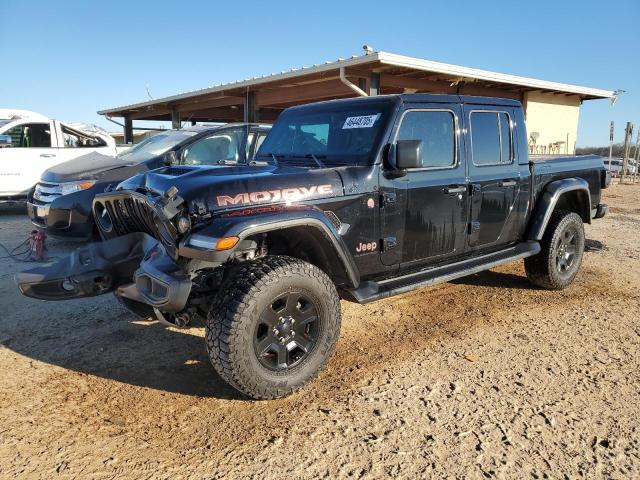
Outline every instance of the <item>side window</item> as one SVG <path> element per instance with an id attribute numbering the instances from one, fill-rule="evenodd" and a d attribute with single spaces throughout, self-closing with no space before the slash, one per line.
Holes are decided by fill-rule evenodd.
<path id="1" fill-rule="evenodd" d="M 216 165 L 222 162 L 232 162 L 237 163 L 239 159 L 239 143 L 236 135 L 232 133 L 215 134 L 195 142 L 184 150 L 183 156 L 183 160 L 186 165 Z"/>
<path id="2" fill-rule="evenodd" d="M 453 113 L 448 111 L 408 111 L 404 116 L 397 136 L 397 140 L 422 140 L 422 166 L 428 168 L 444 168 L 453 166 L 456 162 L 455 133 L 455 121 Z"/>
<path id="3" fill-rule="evenodd" d="M 34 123 L 30 124 L 26 124 L 13 127 L 6 132 L 7 135 L 11 136 L 12 142 L 12 147 L 30 148 L 43 147 L 51 147 L 51 138 L 50 125 L 47 123 Z"/>
<path id="4" fill-rule="evenodd" d="M 95 137 L 91 137 L 70 129 L 64 126 L 61 126 L 63 141 L 63 146 L 67 148 L 86 148 L 106 146 L 106 142 L 99 138 Z"/>
<path id="5" fill-rule="evenodd" d="M 508 114 L 501 112 L 471 112 L 470 118 L 471 130 L 472 157 L 474 165 L 489 165 L 506 164 L 511 163 L 512 159 L 511 123 Z"/>

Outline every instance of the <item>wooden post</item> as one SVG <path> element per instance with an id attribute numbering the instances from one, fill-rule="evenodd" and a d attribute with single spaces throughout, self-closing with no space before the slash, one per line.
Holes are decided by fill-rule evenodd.
<path id="1" fill-rule="evenodd" d="M 255 92 L 251 91 L 247 91 L 245 96 L 244 109 L 244 123 L 253 123 L 258 122 L 258 112 L 256 99 Z"/>
<path id="2" fill-rule="evenodd" d="M 127 144 L 133 144 L 133 120 L 129 117 L 125 117 L 124 122 L 124 143 Z"/>
<path id="3" fill-rule="evenodd" d="M 611 121 L 610 126 L 610 143 L 609 156 L 608 169 L 610 173 L 611 174 L 612 174 L 611 170 L 612 152 L 614 137 L 614 121 Z"/>
<path id="4" fill-rule="evenodd" d="M 637 138 L 635 148 L 635 152 L 634 158 L 635 162 L 633 179 L 633 183 L 637 182 L 636 181 L 637 176 L 640 174 L 639 169 L 639 159 L 640 137 L 640 126 L 639 126 L 637 134 Z"/>
<path id="5" fill-rule="evenodd" d="M 631 122 L 627 122 L 625 130 L 625 136 L 624 147 L 623 151 L 624 157 L 621 175 L 620 179 L 620 183 L 623 183 L 626 172 L 628 165 L 628 160 L 631 140 L 633 128 Z"/>
<path id="6" fill-rule="evenodd" d="M 175 129 L 180 129 L 181 127 L 181 123 L 180 112 L 175 108 L 173 108 L 171 118 L 172 116 L 172 128 Z"/>
<path id="7" fill-rule="evenodd" d="M 376 96 L 380 94 L 380 74 L 378 73 L 371 73 L 370 79 L 369 82 L 369 96 Z"/>

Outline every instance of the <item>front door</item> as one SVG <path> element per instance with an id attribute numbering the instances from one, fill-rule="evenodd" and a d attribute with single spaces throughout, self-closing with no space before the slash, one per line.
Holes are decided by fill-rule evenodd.
<path id="1" fill-rule="evenodd" d="M 468 249 L 488 248 L 513 242 L 517 238 L 518 222 L 516 204 L 521 186 L 519 167 L 515 160 L 513 134 L 513 111 L 507 108 L 499 107 L 465 105 L 465 117 L 468 123 L 470 148 L 469 175 L 471 179 L 471 201 Z"/>
<path id="2" fill-rule="evenodd" d="M 43 171 L 58 162 L 58 149 L 52 139 L 53 128 L 50 122 L 34 122 L 16 125 L 2 133 L 12 137 L 11 146 L 0 148 L 0 196 L 22 195 L 38 182 Z"/>
<path id="3" fill-rule="evenodd" d="M 465 246 L 465 232 L 468 210 L 468 189 L 465 178 L 465 172 L 458 125 L 462 109 L 457 105 L 414 105 L 403 112 L 394 140 L 422 140 L 422 167 L 407 170 L 407 175 L 396 180 L 396 205 L 387 213 L 383 203 L 382 216 L 396 216 L 395 223 L 403 216 L 403 235 L 398 237 L 396 248 L 401 249 L 394 257 L 400 261 L 403 269 L 440 262 L 463 253 Z M 394 218 L 385 220 L 384 225 L 393 224 Z M 382 235 L 393 236 L 393 232 L 387 231 Z M 383 256 L 386 245 L 383 240 Z"/>

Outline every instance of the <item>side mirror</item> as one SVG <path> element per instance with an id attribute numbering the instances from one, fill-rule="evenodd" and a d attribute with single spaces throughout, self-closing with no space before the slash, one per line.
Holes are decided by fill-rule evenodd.
<path id="1" fill-rule="evenodd" d="M 0 134 L 0 148 L 7 147 L 11 147 L 12 145 L 12 137 L 9 135 L 2 134 L 1 136 Z"/>
<path id="2" fill-rule="evenodd" d="M 178 163 L 178 159 L 175 151 L 171 149 L 171 151 L 166 152 L 164 156 L 164 163 L 168 166 L 175 165 Z"/>
<path id="3" fill-rule="evenodd" d="M 422 140 L 398 140 L 396 143 L 396 168 L 401 169 L 421 168 L 423 166 L 422 161 Z"/>

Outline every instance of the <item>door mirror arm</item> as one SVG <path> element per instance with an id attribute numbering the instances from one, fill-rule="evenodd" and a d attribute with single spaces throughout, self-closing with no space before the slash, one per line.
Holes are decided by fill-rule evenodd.
<path id="1" fill-rule="evenodd" d="M 390 179 L 399 178 L 407 175 L 407 170 L 404 168 L 397 168 L 397 151 L 396 144 L 388 144 L 385 148 L 383 154 L 383 162 L 384 166 L 383 173 L 385 177 Z"/>

